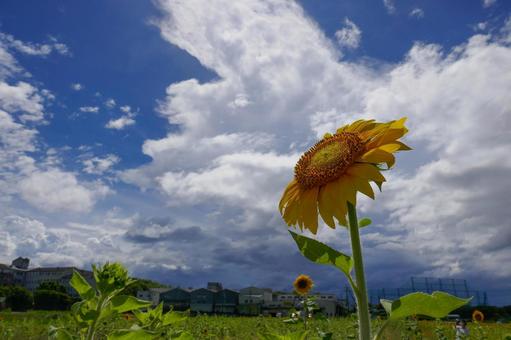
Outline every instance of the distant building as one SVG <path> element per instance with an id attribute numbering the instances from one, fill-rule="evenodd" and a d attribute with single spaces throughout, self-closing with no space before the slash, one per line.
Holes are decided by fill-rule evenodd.
<path id="1" fill-rule="evenodd" d="M 311 296 L 315 297 L 315 301 L 318 306 L 323 314 L 328 317 L 338 316 L 341 315 L 342 307 L 341 301 L 333 294 L 328 294 L 316 293 Z"/>
<path id="2" fill-rule="evenodd" d="M 214 313 L 215 297 L 215 291 L 210 290 L 206 288 L 201 288 L 192 291 L 190 297 L 191 298 L 190 303 L 190 310 L 195 313 Z"/>
<path id="3" fill-rule="evenodd" d="M 221 291 L 223 288 L 221 283 L 219 282 L 208 282 L 207 285 L 207 289 L 216 292 Z"/>
<path id="4" fill-rule="evenodd" d="M 215 299 L 214 312 L 220 314 L 236 314 L 238 311 L 239 297 L 239 293 L 233 290 L 227 289 L 222 289 L 222 290 L 215 292 Z"/>
<path id="5" fill-rule="evenodd" d="M 238 310 L 241 315 L 258 315 L 262 314 L 263 310 L 263 306 L 270 305 L 273 301 L 272 290 L 268 288 L 260 288 L 251 286 L 241 289 L 239 293 L 239 303 Z"/>
<path id="6" fill-rule="evenodd" d="M 12 261 L 11 265 L 0 264 L 0 285 L 20 285 L 31 291 L 35 291 L 41 283 L 49 281 L 57 282 L 65 287 L 68 293 L 72 296 L 78 296 L 77 292 L 69 285 L 73 272 L 75 271 L 79 272 L 91 285 L 95 285 L 92 272 L 72 267 L 43 267 L 28 269 L 30 259 L 20 257 Z"/>
<path id="7" fill-rule="evenodd" d="M 165 304 L 163 305 L 167 307 L 171 307 L 177 311 L 184 311 L 190 309 L 191 290 L 183 288 L 177 287 L 165 292 L 160 294 L 160 300 Z"/>
<path id="8" fill-rule="evenodd" d="M 0 264 L 0 285 L 23 285 L 25 276 L 25 270 L 20 269 L 10 266 L 4 264 Z"/>
<path id="9" fill-rule="evenodd" d="M 137 298 L 147 301 L 151 301 L 153 307 L 157 306 L 160 302 L 160 298 L 161 294 L 171 290 L 171 288 L 149 288 L 149 290 L 139 291 L 137 291 Z"/>

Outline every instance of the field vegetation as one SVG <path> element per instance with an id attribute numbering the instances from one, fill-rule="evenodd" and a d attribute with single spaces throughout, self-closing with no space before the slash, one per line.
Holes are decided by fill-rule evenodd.
<path id="1" fill-rule="evenodd" d="M 281 318 L 261 317 L 243 317 L 209 316 L 203 315 L 186 319 L 180 326 L 195 339 L 276 339 L 276 335 L 284 336 L 299 333 L 304 329 L 302 324 L 285 324 Z M 71 312 L 39 311 L 30 311 L 28 312 L 0 312 L 0 339 L 4 340 L 39 340 L 48 339 L 49 326 L 68 326 L 72 324 Z M 412 340 L 425 339 L 455 339 L 453 322 L 418 321 L 412 320 L 400 320 L 385 330 L 384 339 L 395 340 L 408 339 Z M 347 317 L 310 321 L 308 339 L 320 339 L 320 332 L 327 333 L 333 333 L 331 339 L 357 339 L 357 321 L 355 317 Z M 468 326 L 471 332 L 469 339 L 485 340 L 506 340 L 511 339 L 511 323 L 504 323 L 487 322 L 479 324 L 470 322 Z M 128 328 L 134 323 L 129 316 L 106 326 L 111 329 L 122 328 Z M 106 338 L 99 334 L 98 339 Z M 378 322 L 374 323 L 378 326 Z"/>

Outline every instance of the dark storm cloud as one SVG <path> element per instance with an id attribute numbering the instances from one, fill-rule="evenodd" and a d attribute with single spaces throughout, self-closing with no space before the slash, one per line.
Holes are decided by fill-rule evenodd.
<path id="1" fill-rule="evenodd" d="M 169 217 L 155 217 L 138 221 L 125 233 L 124 238 L 129 241 L 136 243 L 146 243 L 165 242 L 180 243 L 201 242 L 205 237 L 205 235 L 200 227 L 196 226 L 184 227 L 176 227 L 173 219 Z"/>

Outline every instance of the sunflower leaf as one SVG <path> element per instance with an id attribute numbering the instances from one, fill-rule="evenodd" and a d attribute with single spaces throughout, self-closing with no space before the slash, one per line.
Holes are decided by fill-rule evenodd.
<path id="1" fill-rule="evenodd" d="M 300 251 L 306 258 L 315 263 L 322 264 L 331 265 L 341 270 L 345 275 L 349 276 L 353 265 L 353 259 L 350 257 L 316 240 L 303 236 L 291 231 L 289 231 Z"/>
<path id="2" fill-rule="evenodd" d="M 414 315 L 420 315 L 427 316 L 438 319 L 446 316 L 452 311 L 468 303 L 473 298 L 463 299 L 438 290 L 429 295 L 421 292 L 411 293 L 393 301 L 383 299 L 379 300 L 389 316 L 389 320 L 394 320 L 403 318 Z"/>
<path id="3" fill-rule="evenodd" d="M 359 228 L 363 228 L 370 225 L 372 222 L 373 221 L 369 218 L 363 218 L 358 221 Z"/>

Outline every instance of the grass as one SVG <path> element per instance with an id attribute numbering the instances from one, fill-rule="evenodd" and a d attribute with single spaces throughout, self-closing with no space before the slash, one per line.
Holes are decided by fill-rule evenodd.
<path id="1" fill-rule="evenodd" d="M 265 317 L 237 317 L 215 316 L 199 316 L 190 318 L 183 324 L 183 328 L 189 331 L 195 339 L 259 339 L 258 334 L 272 332 L 284 335 L 290 332 L 302 330 L 303 326 L 299 324 L 293 325 L 283 323 L 282 319 Z M 69 325 L 70 317 L 69 312 L 55 312 L 31 311 L 26 313 L 0 312 L 0 339 L 31 340 L 48 339 L 48 328 L 50 324 L 56 326 Z M 455 339 L 452 321 L 437 323 L 433 321 L 402 321 L 387 329 L 386 339 L 390 340 L 411 339 Z M 326 320 L 314 320 L 310 326 L 312 336 L 316 336 L 318 329 L 324 332 L 330 332 L 334 334 L 333 339 L 356 339 L 356 320 L 352 318 L 333 318 Z M 507 334 L 511 335 L 511 324 L 484 323 L 480 325 L 469 323 L 471 334 L 470 339 L 485 340 L 504 340 Z M 129 326 L 128 321 L 120 320 L 116 326 Z M 116 327 L 110 324 L 106 327 Z M 442 333 L 444 338 L 440 337 Z"/>

